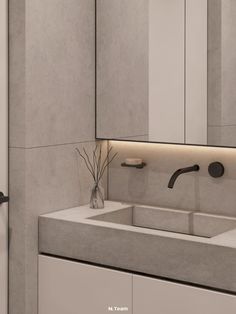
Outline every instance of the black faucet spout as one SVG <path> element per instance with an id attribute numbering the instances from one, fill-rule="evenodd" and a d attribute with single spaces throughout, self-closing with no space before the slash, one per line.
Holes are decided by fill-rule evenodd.
<path id="1" fill-rule="evenodd" d="M 199 165 L 194 165 L 194 166 L 178 169 L 172 176 L 170 179 L 169 183 L 168 184 L 168 188 L 173 189 L 175 182 L 180 175 L 186 173 L 192 172 L 196 172 L 200 170 L 200 169 Z"/>

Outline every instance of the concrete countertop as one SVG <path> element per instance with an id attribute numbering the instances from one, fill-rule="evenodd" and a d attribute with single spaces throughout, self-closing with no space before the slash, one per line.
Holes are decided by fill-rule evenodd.
<path id="1" fill-rule="evenodd" d="M 236 229 L 231 230 L 209 238 L 202 237 L 138 227 L 111 222 L 92 220 L 94 216 L 115 212 L 133 206 L 122 203 L 106 201 L 105 209 L 99 210 L 90 209 L 88 205 L 50 213 L 39 217 L 39 252 L 98 264 L 127 270 L 197 284 L 236 293 Z"/>

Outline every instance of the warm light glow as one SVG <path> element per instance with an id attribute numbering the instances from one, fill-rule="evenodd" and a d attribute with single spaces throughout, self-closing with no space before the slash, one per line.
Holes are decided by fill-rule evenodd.
<path id="1" fill-rule="evenodd" d="M 125 141 L 113 140 L 109 140 L 107 141 L 111 144 L 109 145 L 115 146 L 119 145 L 121 147 L 142 147 L 146 149 L 147 145 L 153 149 L 161 149 L 180 150 L 187 151 L 191 150 L 210 151 L 214 151 L 218 153 L 223 150 L 229 152 L 236 154 L 236 148 L 232 147 L 233 148 L 228 147 L 224 147 L 204 146 L 175 144 L 156 143 L 142 142 Z"/>
<path id="2" fill-rule="evenodd" d="M 148 143 L 140 142 L 118 141 L 109 141 L 110 145 L 112 145 L 116 151 L 127 151 L 127 155 L 131 157 L 142 157 L 143 155 L 166 156 L 173 158 L 182 158 L 182 156 L 189 157 L 189 159 L 193 159 L 197 160 L 202 159 L 206 159 L 228 161 L 230 160 L 231 162 L 236 161 L 236 149 L 234 148 L 213 147 L 203 146 L 180 145 L 170 144 Z"/>

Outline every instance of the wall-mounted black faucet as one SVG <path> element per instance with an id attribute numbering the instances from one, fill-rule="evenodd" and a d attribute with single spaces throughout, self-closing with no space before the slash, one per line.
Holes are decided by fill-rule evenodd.
<path id="1" fill-rule="evenodd" d="M 173 189 L 175 182 L 179 175 L 186 173 L 192 172 L 196 172 L 200 170 L 200 169 L 199 165 L 194 165 L 194 166 L 178 169 L 172 176 L 170 179 L 168 186 L 168 188 Z"/>

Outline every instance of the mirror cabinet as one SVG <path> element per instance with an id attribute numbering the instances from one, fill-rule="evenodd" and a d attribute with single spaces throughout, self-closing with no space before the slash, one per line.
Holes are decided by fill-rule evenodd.
<path id="1" fill-rule="evenodd" d="M 96 72 L 96 137 L 102 139 L 110 139 L 154 142 L 219 146 L 236 146 L 236 90 L 234 86 L 236 81 L 236 0 L 97 0 L 97 14 L 96 29 L 97 33 L 96 62 L 97 67 Z"/>

